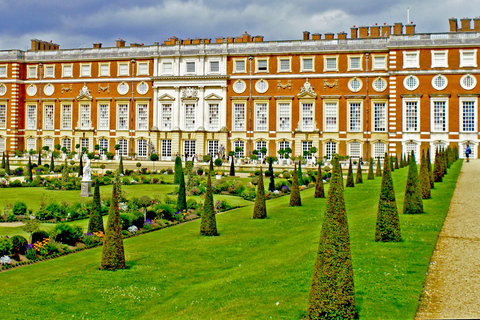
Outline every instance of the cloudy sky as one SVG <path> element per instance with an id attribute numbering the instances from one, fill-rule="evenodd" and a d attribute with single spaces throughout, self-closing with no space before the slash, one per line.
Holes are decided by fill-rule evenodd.
<path id="1" fill-rule="evenodd" d="M 135 42 L 150 45 L 157 41 L 161 43 L 172 35 L 181 38 L 209 38 L 239 36 L 246 31 L 253 36 L 262 34 L 267 40 L 282 40 L 301 39 L 303 30 L 320 33 L 345 31 L 350 34 L 350 28 L 354 25 L 392 24 L 398 22 L 407 23 L 407 7 L 410 7 L 410 20 L 417 25 L 417 32 L 445 32 L 449 30 L 448 18 L 474 17 L 480 15 L 480 0 L 362 0 L 338 0 L 334 1 L 318 0 L 130 0 L 84 0 L 80 1 L 76 0 L 0 0 L 0 8 L 3 14 L 0 24 L 0 49 L 29 49 L 30 39 L 35 38 L 59 43 L 62 49 L 85 47 L 91 47 L 93 42 L 102 42 L 104 47 L 115 46 L 115 39 L 122 38 L 128 43 Z"/>

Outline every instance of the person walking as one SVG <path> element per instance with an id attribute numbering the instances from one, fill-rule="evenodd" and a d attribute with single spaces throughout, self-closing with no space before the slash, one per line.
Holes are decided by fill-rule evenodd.
<path id="1" fill-rule="evenodd" d="M 470 144 L 467 144 L 465 152 L 466 157 L 467 161 L 468 163 L 469 161 L 469 157 L 471 153 L 471 149 L 469 145 Z"/>

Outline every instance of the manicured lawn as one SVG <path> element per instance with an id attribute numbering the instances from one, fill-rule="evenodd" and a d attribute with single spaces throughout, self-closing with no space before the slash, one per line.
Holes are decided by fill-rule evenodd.
<path id="1" fill-rule="evenodd" d="M 325 199 L 313 199 L 313 189 L 301 192 L 303 207 L 288 208 L 288 196 L 268 201 L 268 220 L 252 220 L 252 205 L 216 216 L 220 236 L 209 238 L 198 236 L 200 220 L 124 240 L 128 269 L 114 272 L 99 271 L 101 247 L 1 273 L 0 310 L 9 310 L 1 315 L 5 319 L 70 319 L 74 318 L 99 319 L 301 319 L 305 314 L 316 251 L 324 212 Z M 432 252 L 445 217 L 461 166 L 459 160 L 432 193 L 433 199 L 424 202 L 426 214 L 411 216 L 400 215 L 403 243 L 374 243 L 374 231 L 381 180 L 367 181 L 362 184 L 345 190 L 346 204 L 350 230 L 357 305 L 361 319 L 413 319 Z M 407 168 L 393 172 L 398 209 L 401 213 Z"/>

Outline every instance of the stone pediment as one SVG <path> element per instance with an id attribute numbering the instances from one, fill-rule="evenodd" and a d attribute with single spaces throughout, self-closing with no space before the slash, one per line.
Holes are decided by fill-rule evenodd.
<path id="1" fill-rule="evenodd" d="M 212 93 L 212 94 L 209 95 L 205 97 L 205 100 L 223 100 L 223 98 L 222 97 L 217 95 L 217 94 Z"/>
<path id="2" fill-rule="evenodd" d="M 317 95 L 314 91 L 314 89 L 309 82 L 307 78 L 306 81 L 302 87 L 300 93 L 296 96 L 300 99 L 301 98 L 316 98 L 317 96 Z"/>
<path id="3" fill-rule="evenodd" d="M 175 99 L 175 98 L 167 94 L 164 94 L 157 99 L 160 101 L 174 101 Z"/>
<path id="4" fill-rule="evenodd" d="M 86 85 L 86 83 L 84 83 L 84 85 L 80 91 L 79 96 L 78 94 L 77 100 L 92 100 L 92 96 L 90 92 L 90 91 Z"/>

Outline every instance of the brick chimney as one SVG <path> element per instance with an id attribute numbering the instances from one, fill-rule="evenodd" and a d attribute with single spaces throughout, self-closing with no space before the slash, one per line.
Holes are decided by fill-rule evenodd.
<path id="1" fill-rule="evenodd" d="M 242 37 L 242 41 L 245 42 L 252 42 L 252 38 L 247 32 L 246 30 Z"/>
<path id="2" fill-rule="evenodd" d="M 415 34 L 415 27 L 416 25 L 411 23 L 405 26 L 405 33 L 408 34 Z"/>
<path id="3" fill-rule="evenodd" d="M 389 25 L 384 24 L 381 28 L 381 35 L 379 36 L 384 37 L 389 37 L 391 33 L 391 26 Z"/>
<path id="4" fill-rule="evenodd" d="M 359 29 L 359 38 L 367 38 L 368 36 L 369 28 L 366 26 L 360 26 Z"/>
<path id="5" fill-rule="evenodd" d="M 358 28 L 354 26 L 351 29 L 351 38 L 354 39 L 358 37 Z"/>
<path id="6" fill-rule="evenodd" d="M 373 37 L 379 37 L 380 35 L 380 27 L 375 24 L 375 26 L 370 26 L 370 35 L 368 36 Z"/>
<path id="7" fill-rule="evenodd" d="M 304 31 L 303 34 L 303 40 L 310 40 L 310 32 L 308 31 Z"/>
<path id="8" fill-rule="evenodd" d="M 215 39 L 215 43 L 220 44 L 224 42 L 224 38 L 222 37 L 218 37 Z"/>
<path id="9" fill-rule="evenodd" d="M 93 43 L 93 48 L 96 49 L 100 49 L 102 47 L 102 43 L 98 42 L 94 42 L 96 43 Z"/>
<path id="10" fill-rule="evenodd" d="M 471 31 L 471 26 L 470 28 L 471 23 L 471 19 L 469 18 L 462 18 L 461 20 L 460 18 L 461 24 L 461 31 L 464 32 Z"/>
<path id="11" fill-rule="evenodd" d="M 403 34 L 403 24 L 399 22 L 395 22 L 397 23 L 394 23 L 394 34 Z"/>
<path id="12" fill-rule="evenodd" d="M 450 18 L 449 20 L 450 32 L 456 32 L 458 31 L 458 27 L 457 20 L 456 18 Z"/>
<path id="13" fill-rule="evenodd" d="M 347 39 L 347 33 L 343 32 L 341 32 L 337 34 L 337 38 L 343 40 Z"/>
<path id="14" fill-rule="evenodd" d="M 125 40 L 124 40 L 120 38 L 117 40 L 116 41 L 116 46 L 117 48 L 124 47 L 125 47 Z"/>
<path id="15" fill-rule="evenodd" d="M 254 42 L 263 42 L 264 38 L 264 36 L 258 35 L 253 38 L 254 40 Z"/>
<path id="16" fill-rule="evenodd" d="M 475 18 L 473 19 L 474 23 L 474 27 L 473 31 L 478 31 L 476 32 L 480 31 L 480 17 Z"/>
<path id="17" fill-rule="evenodd" d="M 321 34 L 317 33 L 313 33 L 312 36 L 312 40 L 320 40 L 321 38 Z"/>
<path id="18" fill-rule="evenodd" d="M 325 40 L 333 40 L 334 38 L 334 33 L 329 33 L 331 32 L 325 34 Z"/>

